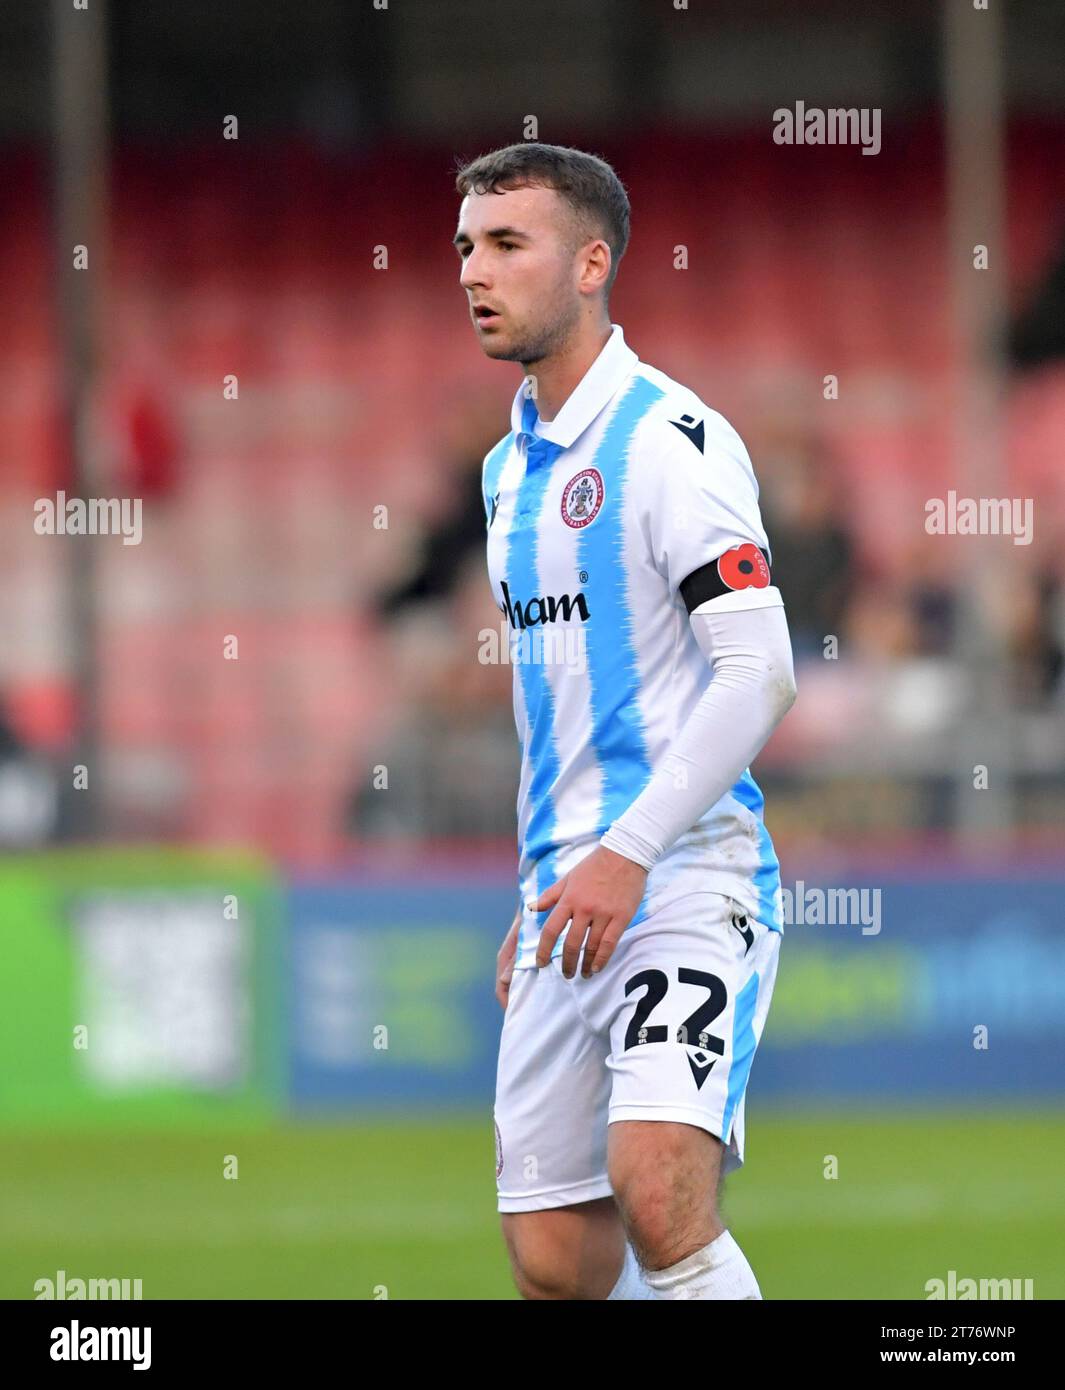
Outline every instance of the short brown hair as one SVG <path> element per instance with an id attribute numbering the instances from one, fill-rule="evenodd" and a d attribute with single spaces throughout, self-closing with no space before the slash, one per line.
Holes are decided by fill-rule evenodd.
<path id="1" fill-rule="evenodd" d="M 630 207 L 626 191 L 612 167 L 599 157 L 572 148 L 526 141 L 504 147 L 481 156 L 457 169 L 456 191 L 463 195 L 531 186 L 552 188 L 570 205 L 574 214 L 574 249 L 587 240 L 600 235 L 611 249 L 611 266 L 603 297 L 608 298 L 629 239 Z"/>

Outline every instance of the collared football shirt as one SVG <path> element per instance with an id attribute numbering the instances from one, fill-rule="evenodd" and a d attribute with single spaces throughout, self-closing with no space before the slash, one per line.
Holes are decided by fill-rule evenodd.
<path id="1" fill-rule="evenodd" d="M 733 427 L 690 390 L 640 360 L 614 324 L 608 342 L 552 422 L 542 422 L 525 382 L 514 396 L 510 432 L 486 456 L 483 469 L 489 576 L 496 602 L 509 621 L 515 719 L 523 755 L 517 803 L 520 901 L 536 897 L 585 857 L 643 789 L 711 678 L 712 671 L 695 638 L 680 587 L 689 576 L 715 560 L 724 585 L 717 605 L 744 608 L 782 601 L 767 572 L 746 578 L 769 550 L 758 507 L 758 490 L 748 453 Z M 758 921 L 782 931 L 779 864 L 763 820 L 763 796 L 748 770 L 653 866 L 633 927 L 679 896 L 701 891 L 728 894 Z M 532 967 L 541 928 L 549 915 L 524 908 L 515 966 Z"/>

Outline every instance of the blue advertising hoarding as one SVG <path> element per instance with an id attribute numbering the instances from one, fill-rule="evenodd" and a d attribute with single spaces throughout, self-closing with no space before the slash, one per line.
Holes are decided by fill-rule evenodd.
<path id="1" fill-rule="evenodd" d="M 775 995 L 751 1079 L 752 1098 L 804 1104 L 813 1100 L 988 1101 L 1065 1097 L 1065 876 L 1050 871 L 978 880 L 958 874 L 858 874 L 851 870 L 846 885 L 812 874 L 785 887 L 786 926 Z M 297 883 L 291 888 L 288 960 L 291 1098 L 295 1108 L 343 1110 L 490 1105 L 502 1015 L 494 996 L 495 957 L 516 903 L 512 879 L 457 873 L 418 879 L 336 879 Z"/>
<path id="2" fill-rule="evenodd" d="M 291 1097 L 296 1107 L 481 1105 L 493 1092 L 496 1049 L 503 1015 L 494 997 L 495 955 L 514 913 L 516 894 L 512 879 L 501 877 L 486 884 L 462 877 L 428 882 L 352 880 L 296 884 L 291 890 L 288 962 Z"/>

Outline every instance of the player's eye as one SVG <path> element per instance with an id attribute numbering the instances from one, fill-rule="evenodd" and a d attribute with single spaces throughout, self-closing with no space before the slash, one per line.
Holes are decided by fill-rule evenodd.
<path id="1" fill-rule="evenodd" d="M 501 241 L 498 244 L 500 248 L 505 250 L 516 249 L 516 244 L 511 242 Z"/>

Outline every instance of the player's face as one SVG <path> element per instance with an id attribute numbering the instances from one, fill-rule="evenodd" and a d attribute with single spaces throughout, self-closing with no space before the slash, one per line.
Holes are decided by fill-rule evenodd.
<path id="1" fill-rule="evenodd" d="M 578 291 L 578 260 L 570 240 L 570 210 L 553 189 L 521 188 L 498 193 L 468 194 L 461 205 L 456 244 L 462 263 L 460 282 L 468 297 L 471 316 L 483 351 L 491 358 L 533 364 L 563 349 L 580 316 L 581 297 Z"/>

